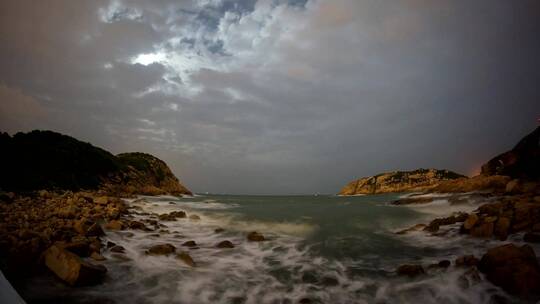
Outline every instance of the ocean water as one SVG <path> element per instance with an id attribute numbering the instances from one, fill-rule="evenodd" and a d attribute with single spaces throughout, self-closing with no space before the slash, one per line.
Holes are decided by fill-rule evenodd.
<path id="1" fill-rule="evenodd" d="M 428 269 L 426 275 L 412 279 L 395 275 L 395 269 L 402 264 L 421 264 L 426 266 L 444 259 L 453 260 L 462 254 L 474 254 L 478 257 L 489 247 L 502 244 L 497 241 L 471 239 L 457 234 L 458 225 L 446 227 L 436 237 L 419 231 L 400 236 L 394 232 L 457 211 L 472 211 L 486 199 L 471 199 L 465 203 L 453 205 L 443 196 L 436 196 L 433 203 L 416 206 L 396 206 L 388 204 L 400 195 L 381 195 L 346 197 L 329 196 L 251 196 L 207 195 L 186 198 L 164 197 L 143 197 L 128 202 L 140 212 L 160 214 L 180 210 L 200 216 L 200 220 L 182 219 L 172 222 L 165 222 L 167 233 L 132 231 L 109 232 L 106 238 L 126 248 L 126 252 L 122 257 L 106 251 L 102 254 L 108 259 L 103 263 L 109 270 L 105 283 L 98 286 L 71 289 L 46 274 L 37 278 L 19 292 L 29 303 L 300 303 L 462 303 L 494 303 L 498 301 L 514 302 L 515 300 L 485 280 L 478 281 L 464 274 L 466 270 L 453 267 L 446 269 Z M 144 253 L 151 245 L 171 243 L 180 251 L 188 252 L 198 265 L 194 269 L 172 256 L 149 256 Z M 256 230 L 268 239 L 263 242 L 247 242 L 246 234 Z M 236 246 L 232 249 L 216 249 L 215 244 L 227 239 Z M 188 240 L 195 240 L 199 247 L 191 249 L 181 245 Z M 139 220 L 152 217 L 141 213 L 133 218 Z M 215 228 L 223 228 L 225 232 L 215 233 Z M 513 240 L 518 243 L 519 235 Z"/>

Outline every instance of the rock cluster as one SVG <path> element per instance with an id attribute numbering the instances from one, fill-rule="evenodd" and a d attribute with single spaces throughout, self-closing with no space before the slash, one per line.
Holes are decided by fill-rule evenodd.
<path id="1" fill-rule="evenodd" d="M 104 233 L 100 223 L 107 221 L 119 221 L 121 215 L 127 212 L 126 206 L 122 200 L 97 193 L 85 192 L 74 192 L 55 193 L 47 191 L 40 191 L 29 196 L 22 196 L 14 195 L 12 200 L 0 202 L 0 217 L 4 219 L 0 223 L 0 251 L 2 259 L 6 261 L 6 271 L 8 276 L 25 276 L 35 269 L 40 260 L 40 256 L 44 254 L 46 266 L 54 272 L 61 279 L 72 285 L 84 285 L 98 282 L 106 270 L 79 258 L 93 256 L 96 260 L 100 259 L 100 251 L 102 246 L 100 238 Z"/>
<path id="2" fill-rule="evenodd" d="M 506 240 L 509 234 L 525 231 L 531 233 L 540 232 L 540 196 L 523 195 L 519 196 L 510 196 L 501 198 L 499 201 L 482 205 L 478 208 L 476 212 L 469 215 L 461 227 L 461 232 L 475 237 L 486 238 L 496 237 L 500 240 Z M 529 234 L 529 239 L 534 239 L 533 234 Z"/>

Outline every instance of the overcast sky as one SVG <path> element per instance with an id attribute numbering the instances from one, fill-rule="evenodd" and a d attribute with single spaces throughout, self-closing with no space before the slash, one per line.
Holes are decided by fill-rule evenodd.
<path id="1" fill-rule="evenodd" d="M 334 193 L 349 180 L 382 172 L 427 167 L 445 168 L 469 175 L 477 172 L 481 163 L 509 148 L 536 126 L 540 111 L 540 1 L 489 0 L 481 1 L 450 1 L 410 0 L 406 1 L 314 0 L 235 1 L 219 0 L 193 1 L 4 1 L 0 1 L 0 130 L 10 132 L 48 129 L 68 134 L 116 153 L 131 151 L 149 152 L 166 161 L 183 183 L 195 192 L 273 194 Z"/>

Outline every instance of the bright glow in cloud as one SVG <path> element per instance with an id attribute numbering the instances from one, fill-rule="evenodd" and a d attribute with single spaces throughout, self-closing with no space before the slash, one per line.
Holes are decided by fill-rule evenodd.
<path id="1" fill-rule="evenodd" d="M 140 64 L 145 66 L 149 65 L 153 63 L 159 63 L 164 62 L 166 58 L 165 54 L 159 53 L 150 53 L 146 54 L 140 54 L 132 59 L 131 62 L 133 64 Z"/>

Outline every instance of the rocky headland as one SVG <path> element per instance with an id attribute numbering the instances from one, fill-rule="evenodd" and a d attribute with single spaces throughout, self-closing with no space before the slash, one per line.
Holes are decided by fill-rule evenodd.
<path id="1" fill-rule="evenodd" d="M 489 281 L 522 300 L 534 302 L 540 299 L 540 265 L 532 247 L 528 245 L 521 245 L 506 241 L 511 237 L 520 239 L 525 243 L 540 243 L 540 181 L 538 173 L 540 172 L 540 126 L 516 145 L 513 149 L 490 160 L 482 166 L 481 174 L 471 178 L 465 178 L 443 181 L 434 187 L 393 202 L 397 205 L 418 204 L 427 204 L 436 200 L 445 199 L 451 204 L 462 204 L 475 197 L 484 203 L 471 213 L 460 212 L 443 218 L 437 218 L 428 223 L 421 223 L 397 232 L 399 234 L 419 232 L 441 237 L 453 237 L 459 235 L 466 235 L 472 239 L 501 241 L 501 245 L 491 248 L 481 256 L 465 255 L 454 261 L 455 267 L 468 267 L 469 270 L 463 281 L 481 280 L 480 272 Z M 424 265 L 406 265 L 396 271 L 408 275 L 421 275 L 424 270 Z M 435 197 L 428 194 L 437 193 Z"/>
<path id="2" fill-rule="evenodd" d="M 361 178 L 351 182 L 341 189 L 338 195 L 361 195 L 387 193 L 402 192 L 425 191 L 433 188 L 437 186 L 443 181 L 464 179 L 467 177 L 448 170 L 428 169 L 418 169 L 411 171 L 398 171 L 379 174 L 374 176 Z"/>
<path id="3" fill-rule="evenodd" d="M 26 133 L 18 133 L 13 136 L 0 132 L 0 148 L 3 154 L 0 164 L 3 170 L 0 176 L 0 189 L 6 192 L 15 192 L 19 193 L 40 190 L 100 190 L 118 196 L 128 196 L 136 194 L 158 195 L 163 194 L 181 195 L 186 194 L 191 196 L 191 191 L 181 184 L 164 162 L 151 155 L 143 153 L 123 153 L 116 156 L 105 150 L 71 137 L 50 131 L 36 131 Z"/>
<path id="4" fill-rule="evenodd" d="M 108 269 L 98 264 L 103 258 L 100 253 L 106 246 L 102 238 L 107 230 L 133 229 L 153 229 L 142 223 L 123 219 L 129 214 L 128 207 L 122 198 L 138 195 L 191 195 L 191 191 L 181 184 L 164 162 L 151 155 L 143 153 L 124 153 L 116 156 L 102 149 L 68 136 L 49 131 L 34 131 L 27 133 L 17 133 L 12 137 L 5 133 L 0 133 L 0 148 L 4 154 L 1 163 L 3 170 L 0 179 L 0 268 L 12 282 L 18 283 L 45 269 L 51 271 L 67 284 L 75 286 L 99 284 Z"/>

